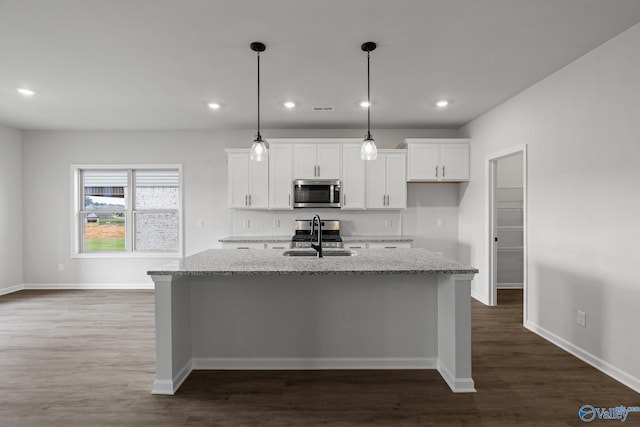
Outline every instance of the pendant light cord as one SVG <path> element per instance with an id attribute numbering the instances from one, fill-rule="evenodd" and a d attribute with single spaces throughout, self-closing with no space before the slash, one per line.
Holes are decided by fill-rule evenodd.
<path id="1" fill-rule="evenodd" d="M 368 116 L 368 126 L 367 139 L 371 139 L 370 128 L 370 112 L 371 108 L 370 91 L 370 52 L 367 52 L 367 73 L 368 89 L 367 87 L 368 93 L 368 110 L 367 108 Z"/>
<path id="2" fill-rule="evenodd" d="M 257 117 L 258 118 L 257 125 L 257 133 L 258 139 L 261 139 L 260 130 L 260 52 L 257 52 L 257 84 L 258 94 L 257 99 L 258 101 L 257 106 L 258 104 Z"/>

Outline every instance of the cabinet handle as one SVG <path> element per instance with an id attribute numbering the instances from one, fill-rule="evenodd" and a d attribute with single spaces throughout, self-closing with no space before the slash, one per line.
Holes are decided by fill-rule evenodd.
<path id="1" fill-rule="evenodd" d="M 248 197 L 249 202 L 249 206 L 251 206 L 252 205 L 251 196 L 250 194 Z"/>
<path id="2" fill-rule="evenodd" d="M 438 166 L 435 166 L 435 176 L 437 179 L 438 175 Z"/>
<path id="3" fill-rule="evenodd" d="M 317 166 L 318 171 L 318 175 L 316 176 L 320 177 L 320 165 Z"/>
<path id="4" fill-rule="evenodd" d="M 387 206 L 391 205 L 390 204 L 389 197 L 391 196 L 387 195 Z"/>
<path id="5" fill-rule="evenodd" d="M 386 206 L 386 195 L 383 195 L 383 206 Z"/>
<path id="6" fill-rule="evenodd" d="M 397 249 L 397 246 L 385 246 L 385 249 Z"/>
<path id="7" fill-rule="evenodd" d="M 344 206 L 348 205 L 346 203 L 346 194 L 344 194 L 343 197 L 343 206 Z"/>
<path id="8" fill-rule="evenodd" d="M 445 176 L 445 166 L 444 164 L 442 169 L 443 179 Z"/>
<path id="9" fill-rule="evenodd" d="M 289 194 L 288 197 L 288 206 L 291 206 L 291 194 Z"/>
<path id="10" fill-rule="evenodd" d="M 248 206 L 248 196 L 249 195 L 245 194 L 245 206 Z"/>
<path id="11" fill-rule="evenodd" d="M 251 248 L 247 247 L 237 247 L 237 249 L 240 249 L 247 250 Z"/>

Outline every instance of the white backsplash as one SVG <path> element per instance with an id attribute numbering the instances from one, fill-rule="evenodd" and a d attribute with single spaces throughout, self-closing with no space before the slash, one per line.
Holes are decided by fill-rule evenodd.
<path id="1" fill-rule="evenodd" d="M 234 209 L 233 214 L 233 235 L 237 236 L 256 235 L 263 235 L 288 236 L 294 234 L 294 221 L 298 219 L 310 219 L 317 214 L 323 219 L 336 219 L 341 221 L 341 235 L 402 235 L 402 216 L 401 211 L 343 211 L 336 209 L 298 209 L 291 211 L 267 211 Z"/>

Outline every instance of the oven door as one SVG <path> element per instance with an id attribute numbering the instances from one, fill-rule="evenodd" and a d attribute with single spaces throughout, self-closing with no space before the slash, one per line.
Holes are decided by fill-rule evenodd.
<path id="1" fill-rule="evenodd" d="M 294 208 L 340 208 L 340 180 L 293 180 Z"/>

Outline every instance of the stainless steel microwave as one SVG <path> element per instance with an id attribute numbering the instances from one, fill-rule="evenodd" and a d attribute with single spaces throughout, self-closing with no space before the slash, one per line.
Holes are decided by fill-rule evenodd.
<path id="1" fill-rule="evenodd" d="M 293 180 L 293 208 L 340 208 L 340 189 L 341 185 L 340 180 Z"/>

